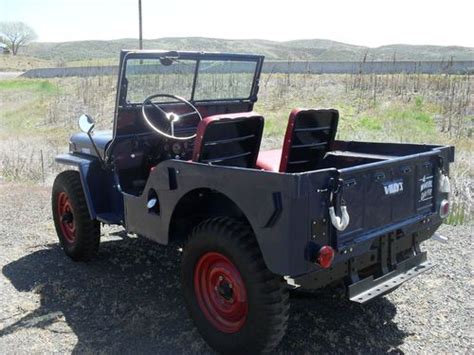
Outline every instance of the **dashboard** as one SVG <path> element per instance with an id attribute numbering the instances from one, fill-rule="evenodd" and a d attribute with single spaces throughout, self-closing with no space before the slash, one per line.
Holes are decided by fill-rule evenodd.
<path id="1" fill-rule="evenodd" d="M 156 137 L 145 140 L 140 140 L 133 150 L 142 152 L 146 166 L 154 166 L 162 161 L 171 159 L 186 160 L 192 159 L 194 144 L 194 139 L 183 141 L 160 137 L 157 141 Z"/>
<path id="2" fill-rule="evenodd" d="M 161 137 L 155 134 L 147 135 L 135 135 L 117 142 L 114 148 L 113 158 L 115 165 L 119 170 L 138 169 L 141 171 L 149 171 L 150 168 L 165 160 L 173 159 L 184 160 L 191 160 L 193 155 L 194 139 L 184 141 Z"/>
<path id="3" fill-rule="evenodd" d="M 192 156 L 194 145 L 194 139 L 188 141 L 184 141 L 168 139 L 163 143 L 161 157 L 163 160 L 170 159 L 182 159 L 187 160 L 192 158 Z"/>

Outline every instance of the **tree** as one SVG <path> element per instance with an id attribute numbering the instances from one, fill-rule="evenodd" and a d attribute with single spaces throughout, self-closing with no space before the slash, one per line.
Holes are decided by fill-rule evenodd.
<path id="1" fill-rule="evenodd" d="M 17 54 L 19 48 L 27 45 L 31 42 L 37 38 L 37 34 L 31 27 L 26 24 L 22 22 L 0 22 L 0 43 L 3 43 L 10 51 L 13 55 Z"/>

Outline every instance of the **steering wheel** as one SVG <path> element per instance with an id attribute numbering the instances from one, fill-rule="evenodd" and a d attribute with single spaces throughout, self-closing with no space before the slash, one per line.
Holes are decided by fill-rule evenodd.
<path id="1" fill-rule="evenodd" d="M 181 97 L 176 95 L 164 94 L 156 94 L 148 97 L 143 101 L 142 108 L 142 115 L 147 124 L 155 131 L 161 135 L 167 138 L 178 140 L 187 140 L 195 138 L 196 134 L 189 136 L 180 137 L 175 135 L 174 130 L 174 124 L 182 118 L 188 116 L 197 115 L 201 121 L 202 117 L 200 113 L 194 105 L 185 99 Z M 163 97 L 175 99 L 176 101 L 181 102 L 192 109 L 192 111 L 180 115 L 173 112 L 167 112 L 156 103 L 153 102 L 153 99 Z M 145 108 L 148 103 L 161 113 L 169 121 L 171 134 L 166 133 L 164 132 L 154 125 L 148 116 Z"/>

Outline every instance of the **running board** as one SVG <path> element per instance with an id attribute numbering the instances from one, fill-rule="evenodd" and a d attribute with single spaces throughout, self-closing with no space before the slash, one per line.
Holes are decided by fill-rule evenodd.
<path id="1" fill-rule="evenodd" d="M 432 262 L 427 261 L 426 252 L 422 252 L 411 258 L 397 264 L 396 269 L 376 279 L 371 276 L 352 284 L 348 288 L 348 295 L 350 300 L 359 303 L 364 303 L 376 297 L 387 293 L 396 288 L 404 282 L 409 280 L 415 277 L 421 273 L 435 266 Z"/>

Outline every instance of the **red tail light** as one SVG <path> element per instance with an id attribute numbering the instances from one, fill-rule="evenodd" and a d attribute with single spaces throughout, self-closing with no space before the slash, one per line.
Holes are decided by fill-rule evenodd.
<path id="1" fill-rule="evenodd" d="M 441 201 L 439 212 L 440 217 L 443 218 L 447 217 L 449 215 L 450 209 L 449 201 L 445 199 Z"/>
<path id="2" fill-rule="evenodd" d="M 318 264 L 323 268 L 327 269 L 331 266 L 334 259 L 335 253 L 334 249 L 331 247 L 326 245 L 326 246 L 321 247 L 318 253 L 318 255 L 316 259 Z"/>

